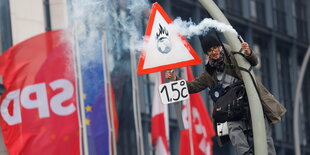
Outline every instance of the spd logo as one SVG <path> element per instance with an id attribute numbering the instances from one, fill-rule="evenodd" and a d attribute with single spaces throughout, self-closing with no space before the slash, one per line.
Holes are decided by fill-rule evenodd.
<path id="1" fill-rule="evenodd" d="M 18 124 L 22 122 L 21 111 L 22 108 L 30 110 L 31 109 L 36 109 L 38 113 L 38 117 L 41 119 L 50 117 L 51 113 L 52 112 L 60 116 L 66 116 L 71 114 L 77 110 L 73 102 L 65 105 L 63 105 L 64 102 L 70 99 L 74 96 L 74 87 L 72 83 L 68 80 L 64 79 L 59 79 L 48 83 L 39 83 L 32 85 L 27 86 L 22 89 L 18 89 L 13 91 L 8 92 L 8 93 L 3 100 L 0 108 L 1 110 L 1 114 L 3 118 L 9 125 L 13 125 Z M 50 93 L 54 96 L 49 97 L 47 91 L 47 87 L 50 87 L 53 92 L 59 89 L 58 93 Z M 14 110 L 9 110 L 11 106 Z"/>

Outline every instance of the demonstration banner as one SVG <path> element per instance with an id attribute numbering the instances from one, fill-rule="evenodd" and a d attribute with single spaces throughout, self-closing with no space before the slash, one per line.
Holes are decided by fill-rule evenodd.
<path id="1" fill-rule="evenodd" d="M 3 80 L 6 91 L 2 96 L 1 101 L 1 126 L 5 145 L 10 155 L 39 155 L 43 154 L 48 155 L 76 155 L 80 154 L 80 135 L 78 117 L 78 109 L 76 99 L 76 91 L 73 60 L 71 51 L 67 42 L 62 37 L 63 31 L 51 31 L 39 35 L 22 42 L 12 47 L 0 57 L 0 73 L 3 77 Z"/>

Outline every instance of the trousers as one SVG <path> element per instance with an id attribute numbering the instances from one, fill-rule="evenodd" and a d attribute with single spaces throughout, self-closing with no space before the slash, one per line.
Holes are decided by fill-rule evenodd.
<path id="1" fill-rule="evenodd" d="M 228 131 L 230 140 L 232 144 L 236 150 L 238 155 L 253 155 L 254 146 L 252 146 L 253 144 L 253 140 L 252 131 L 244 131 L 247 129 L 245 121 L 241 120 L 239 121 L 232 121 L 227 123 L 228 127 Z M 268 155 L 276 155 L 276 153 L 272 136 L 271 124 L 267 119 L 265 116 L 265 123 L 266 131 Z M 253 149 L 250 148 L 253 147 Z"/>

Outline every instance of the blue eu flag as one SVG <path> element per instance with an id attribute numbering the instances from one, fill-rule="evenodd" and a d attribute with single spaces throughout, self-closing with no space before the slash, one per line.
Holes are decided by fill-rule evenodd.
<path id="1" fill-rule="evenodd" d="M 80 44 L 80 62 L 82 62 L 81 69 L 82 81 L 83 89 L 83 93 L 85 116 L 85 121 L 87 134 L 88 150 L 90 155 L 108 155 L 110 151 L 109 145 L 110 145 L 109 137 L 108 110 L 106 104 L 106 82 L 104 76 L 104 62 L 102 54 L 103 50 L 101 46 L 101 39 L 96 38 L 86 41 Z M 90 42 L 91 40 L 93 47 L 89 49 L 86 44 Z M 89 59 L 88 55 L 94 56 Z"/>

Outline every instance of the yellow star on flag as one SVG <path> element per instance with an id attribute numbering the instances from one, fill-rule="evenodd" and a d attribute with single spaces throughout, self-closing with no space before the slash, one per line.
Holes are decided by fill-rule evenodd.
<path id="1" fill-rule="evenodd" d="M 86 125 L 90 125 L 90 120 L 88 119 L 86 119 L 85 122 Z"/>
<path id="2" fill-rule="evenodd" d="M 83 96 L 83 100 L 85 100 L 87 96 L 84 92 L 82 98 Z"/>
<path id="3" fill-rule="evenodd" d="M 91 112 L 92 111 L 92 107 L 88 105 L 85 107 L 86 112 Z"/>

